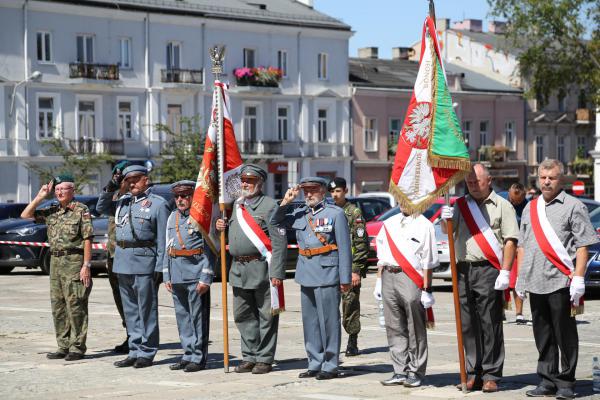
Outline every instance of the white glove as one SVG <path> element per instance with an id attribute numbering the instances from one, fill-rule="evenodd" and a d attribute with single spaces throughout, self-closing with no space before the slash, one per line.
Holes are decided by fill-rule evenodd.
<path id="1" fill-rule="evenodd" d="M 424 308 L 426 309 L 431 307 L 435 304 L 435 300 L 433 296 L 433 294 L 429 293 L 424 290 L 423 290 L 421 294 L 421 302 Z"/>
<path id="2" fill-rule="evenodd" d="M 571 281 L 570 288 L 570 299 L 575 306 L 578 306 L 580 298 L 584 295 L 585 291 L 585 285 L 584 278 L 580 276 L 574 276 Z"/>
<path id="3" fill-rule="evenodd" d="M 382 285 L 381 278 L 377 278 L 375 287 L 373 293 L 374 296 L 376 300 L 381 301 L 382 299 Z"/>
<path id="4" fill-rule="evenodd" d="M 497 290 L 504 290 L 508 289 L 509 285 L 510 275 L 510 271 L 506 270 L 500 270 L 500 272 L 495 282 L 494 289 Z"/>
<path id="5" fill-rule="evenodd" d="M 448 220 L 453 218 L 454 210 L 454 208 L 450 206 L 446 205 L 443 205 L 441 208 L 441 218 L 444 219 Z"/>

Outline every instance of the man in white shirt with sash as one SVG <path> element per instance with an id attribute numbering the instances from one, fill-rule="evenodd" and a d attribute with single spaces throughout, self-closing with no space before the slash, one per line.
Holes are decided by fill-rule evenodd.
<path id="1" fill-rule="evenodd" d="M 597 236 L 590 221 L 587 209 L 583 203 L 562 191 L 563 164 L 557 160 L 549 159 L 542 162 L 538 168 L 538 177 L 542 195 L 528 203 L 522 214 L 518 252 L 519 272 L 515 290 L 523 298 L 527 291 L 530 295 L 533 329 L 536 344 L 539 354 L 537 372 L 542 381 L 535 389 L 525 392 L 531 397 L 555 396 L 559 399 L 567 399 L 574 398 L 575 374 L 578 356 L 578 334 L 574 315 L 581 309 L 585 287 L 584 278 L 588 257 L 588 246 L 598 242 Z M 560 370 L 559 367 L 559 349 L 560 353 Z"/>
<path id="2" fill-rule="evenodd" d="M 498 390 L 497 383 L 502 377 L 504 358 L 504 343 L 502 317 L 503 291 L 508 288 L 510 272 L 516 251 L 518 235 L 518 227 L 515 210 L 509 202 L 496 194 L 491 187 L 492 179 L 486 167 L 481 164 L 474 164 L 471 172 L 465 179 L 470 194 L 460 198 L 455 202 L 460 212 L 454 213 L 453 208 L 445 205 L 442 209 L 442 231 L 447 232 L 446 219 L 453 218 L 458 275 L 458 287 L 460 300 L 463 340 L 466 355 L 467 391 L 482 390 L 486 392 L 494 392 Z"/>
<path id="3" fill-rule="evenodd" d="M 432 269 L 439 264 L 434 225 L 424 216 L 407 216 L 401 206 L 402 212 L 385 221 L 376 239 L 378 266 L 382 268 L 381 283 L 381 295 L 384 305 L 384 312 L 386 331 L 394 373 L 392 377 L 381 382 L 384 386 L 401 385 L 408 387 L 419 387 L 425 375 L 428 356 L 426 324 L 427 318 L 426 314 L 435 302 L 431 291 Z"/>

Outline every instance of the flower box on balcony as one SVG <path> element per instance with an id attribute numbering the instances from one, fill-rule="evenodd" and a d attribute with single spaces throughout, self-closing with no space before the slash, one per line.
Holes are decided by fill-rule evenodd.
<path id="1" fill-rule="evenodd" d="M 278 87 L 282 77 L 282 72 L 280 69 L 272 67 L 266 67 L 251 68 L 243 67 L 234 69 L 233 73 L 236 78 L 236 82 L 238 86 L 274 87 Z"/>

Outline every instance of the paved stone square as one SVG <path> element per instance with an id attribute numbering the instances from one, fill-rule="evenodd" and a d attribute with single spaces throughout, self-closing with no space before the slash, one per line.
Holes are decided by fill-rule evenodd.
<path id="1" fill-rule="evenodd" d="M 526 398 L 525 392 L 538 382 L 535 374 L 537 355 L 531 326 L 518 326 L 513 323 L 514 311 L 507 311 L 508 322 L 504 326 L 506 348 L 505 377 L 497 394 L 471 393 L 465 396 L 453 387 L 459 381 L 453 305 L 449 283 L 435 280 L 435 304 L 436 329 L 429 331 L 429 359 L 426 381 L 421 388 L 383 387 L 379 382 L 392 374 L 384 330 L 379 328 L 376 302 L 371 295 L 376 278 L 371 273 L 364 282 L 361 314 L 362 330 L 359 336 L 360 357 L 342 358 L 343 378 L 329 381 L 298 379 L 297 374 L 306 368 L 299 304 L 299 287 L 291 279 L 285 283 L 287 311 L 281 315 L 275 371 L 267 375 L 224 373 L 223 358 L 221 285 L 217 281 L 212 287 L 211 327 L 208 369 L 197 373 L 187 373 L 169 370 L 168 365 L 178 359 L 180 351 L 172 299 L 163 286 L 159 293 L 159 305 L 161 346 L 153 367 L 141 370 L 114 368 L 113 362 L 123 357 L 110 350 L 124 339 L 124 332 L 114 305 L 108 281 L 104 275 L 95 278 L 90 301 L 90 319 L 87 357 L 80 361 L 47 360 L 45 354 L 56 347 L 50 310 L 48 277 L 36 271 L 17 269 L 10 274 L 0 276 L 0 399 L 73 399 L 77 398 L 180 399 L 304 399 L 345 400 L 401 398 L 411 396 L 424 399 L 483 398 L 513 399 Z M 591 379 L 592 355 L 600 355 L 600 296 L 596 295 L 587 298 L 585 315 L 579 317 L 580 356 L 577 372 L 577 391 L 580 397 L 593 398 Z M 231 313 L 231 289 L 229 291 L 230 372 L 240 359 L 240 341 Z M 347 336 L 342 337 L 344 348 Z"/>

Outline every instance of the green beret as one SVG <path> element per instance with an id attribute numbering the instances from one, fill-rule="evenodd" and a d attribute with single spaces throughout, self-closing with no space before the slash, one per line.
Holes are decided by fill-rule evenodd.
<path id="1" fill-rule="evenodd" d="M 74 179 L 72 175 L 68 173 L 64 173 L 54 177 L 55 185 L 56 185 L 67 182 L 70 183 L 74 183 Z"/>
<path id="2" fill-rule="evenodd" d="M 124 161 L 121 161 L 114 166 L 112 170 L 112 174 L 115 174 L 119 169 L 122 173 L 125 169 L 125 168 L 129 166 L 130 162 L 126 160 L 122 160 Z"/>

